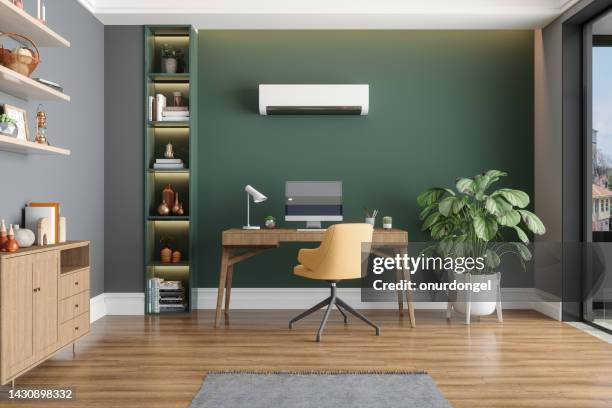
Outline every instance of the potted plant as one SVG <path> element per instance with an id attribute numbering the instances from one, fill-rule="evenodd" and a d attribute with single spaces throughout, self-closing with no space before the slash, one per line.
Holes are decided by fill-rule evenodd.
<path id="1" fill-rule="evenodd" d="M 0 134 L 2 134 L 10 136 L 17 136 L 17 130 L 16 121 L 8 116 L 7 114 L 1 114 L 0 117 Z"/>
<path id="2" fill-rule="evenodd" d="M 182 54 L 181 51 L 165 43 L 162 48 L 161 53 L 162 57 L 161 62 L 162 73 L 170 73 L 172 74 L 177 72 L 179 60 Z"/>
<path id="3" fill-rule="evenodd" d="M 422 230 L 428 231 L 437 244 L 427 249 L 443 257 L 483 259 L 484 268 L 474 268 L 464 273 L 458 273 L 454 270 L 449 272 L 457 282 L 485 282 L 491 279 L 491 287 L 497 290 L 497 299 L 493 300 L 490 293 L 465 291 L 451 294 L 452 308 L 466 314 L 467 323 L 470 315 L 481 316 L 492 314 L 495 310 L 498 302 L 501 275 L 498 269 L 504 256 L 516 256 L 520 261 L 523 269 L 532 256 L 527 245 L 529 241 L 528 232 L 540 235 L 545 233 L 545 226 L 535 214 L 525 209 L 530 201 L 528 194 L 519 190 L 504 188 L 489 192 L 489 188 L 508 173 L 496 170 L 490 170 L 471 178 L 458 178 L 454 190 L 446 188 L 433 188 L 423 191 L 416 200 L 422 208 L 419 218 L 423 221 Z M 510 232 L 518 237 L 519 242 L 509 242 L 502 232 Z M 501 319 L 501 310 L 497 311 Z"/>
<path id="4" fill-rule="evenodd" d="M 268 216 L 264 218 L 265 222 L 264 224 L 266 229 L 274 229 L 276 226 L 276 222 L 275 217 L 271 216 Z"/>

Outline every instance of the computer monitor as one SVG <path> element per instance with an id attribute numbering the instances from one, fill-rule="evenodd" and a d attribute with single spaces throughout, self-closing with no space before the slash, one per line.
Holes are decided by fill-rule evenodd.
<path id="1" fill-rule="evenodd" d="M 286 197 L 285 208 L 285 221 L 306 221 L 306 228 L 321 229 L 321 221 L 343 221 L 342 192 L 342 181 L 287 181 L 285 192 Z"/>

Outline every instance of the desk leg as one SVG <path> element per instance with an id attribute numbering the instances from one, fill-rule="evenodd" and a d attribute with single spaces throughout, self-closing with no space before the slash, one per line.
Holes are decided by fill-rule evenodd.
<path id="1" fill-rule="evenodd" d="M 230 248 L 223 247 L 222 251 L 220 271 L 219 278 L 219 283 L 217 301 L 216 310 L 215 314 L 214 327 L 218 327 L 220 322 L 222 305 L 228 269 L 228 264 L 230 252 Z"/>
<path id="2" fill-rule="evenodd" d="M 397 290 L 397 297 L 398 303 L 399 315 L 402 316 L 404 315 L 403 294 L 401 290 Z M 402 272 L 400 269 L 396 269 L 396 283 L 397 283 L 401 282 L 402 278 Z"/>
<path id="3" fill-rule="evenodd" d="M 226 280 L 225 299 L 225 314 L 226 318 L 229 317 L 229 312 L 231 293 L 232 288 L 233 270 L 234 269 L 233 265 L 229 266 L 228 265 L 227 272 Z"/>
<path id="4" fill-rule="evenodd" d="M 408 308 L 411 327 L 415 327 L 415 316 L 414 311 L 413 294 L 413 290 L 406 290 L 406 297 Z M 410 283 L 412 275 L 408 272 L 403 269 L 401 271 L 402 277 Z M 407 254 L 407 250 L 404 246 L 400 251 L 401 256 Z"/>

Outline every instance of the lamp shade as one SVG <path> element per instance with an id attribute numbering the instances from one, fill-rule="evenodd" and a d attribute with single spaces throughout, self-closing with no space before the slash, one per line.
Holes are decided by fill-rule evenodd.
<path id="1" fill-rule="evenodd" d="M 263 202 L 263 201 L 267 200 L 267 197 L 261 193 L 251 186 L 247 185 L 244 190 L 252 197 L 254 202 L 257 203 Z"/>

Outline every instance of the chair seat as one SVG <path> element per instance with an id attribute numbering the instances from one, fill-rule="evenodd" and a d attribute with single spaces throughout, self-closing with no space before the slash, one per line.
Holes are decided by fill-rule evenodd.
<path id="1" fill-rule="evenodd" d="M 317 272 L 310 269 L 305 266 L 300 264 L 294 267 L 294 275 L 306 278 L 315 280 L 334 281 L 338 281 L 350 279 L 357 279 L 361 277 L 354 277 L 348 278 L 345 276 L 334 276 L 326 275 L 322 278 Z"/>

